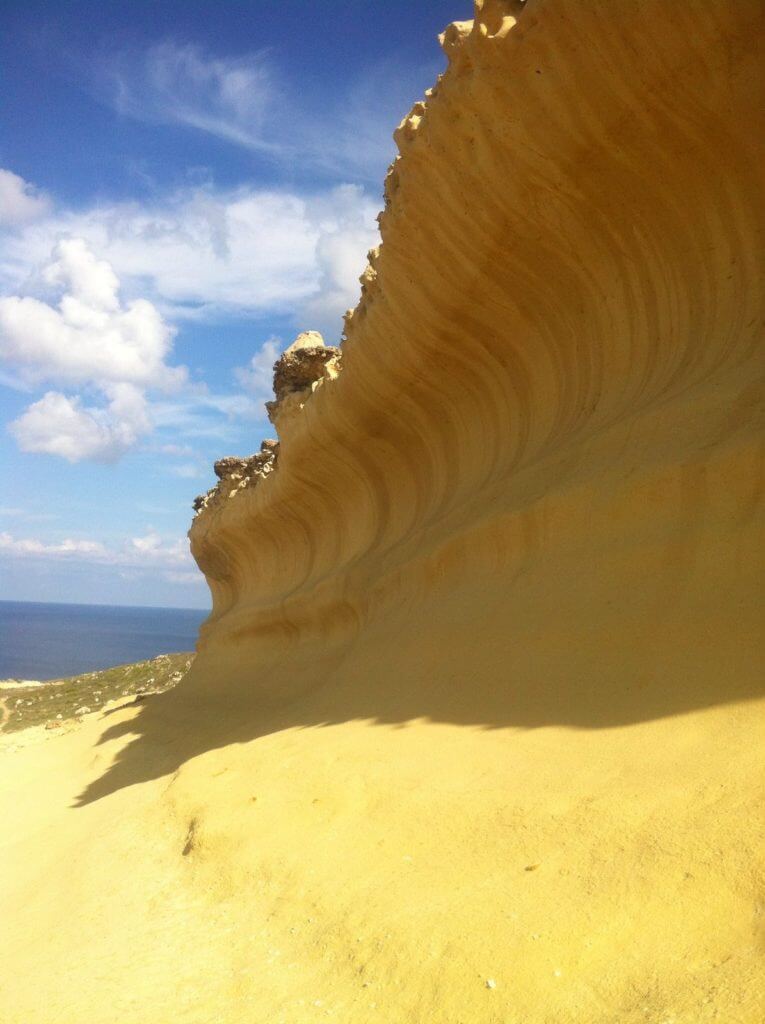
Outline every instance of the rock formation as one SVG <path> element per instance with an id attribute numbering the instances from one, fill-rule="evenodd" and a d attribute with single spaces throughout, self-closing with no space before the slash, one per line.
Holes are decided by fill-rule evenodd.
<path id="1" fill-rule="evenodd" d="M 325 381 L 332 381 L 339 372 L 341 355 L 340 348 L 325 346 L 321 333 L 314 331 L 300 333 L 274 364 L 274 400 L 265 404 L 270 420 L 281 434 L 317 388 Z M 266 478 L 275 468 L 279 450 L 279 442 L 272 439 L 266 439 L 261 444 L 260 452 L 245 458 L 229 456 L 215 462 L 214 471 L 220 482 L 204 495 L 198 496 L 193 502 L 194 513 L 199 513 L 224 499 L 234 497 L 244 489 Z"/>
<path id="2" fill-rule="evenodd" d="M 194 511 L 198 513 L 207 508 L 214 502 L 226 498 L 234 497 L 244 489 L 267 477 L 275 467 L 279 449 L 279 442 L 272 439 L 262 441 L 259 453 L 244 458 L 232 456 L 228 456 L 214 462 L 214 471 L 219 480 L 218 484 L 206 493 L 195 498 L 193 505 Z"/>
<path id="3" fill-rule="evenodd" d="M 477 4 L 475 20 L 450 24 L 440 37 L 450 68 L 394 132 L 399 154 L 386 177 L 386 206 L 380 219 L 383 246 L 370 252 L 358 307 L 347 315 L 342 349 L 328 348 L 314 331 L 301 335 L 277 363 L 270 415 L 283 441 L 277 475 L 218 517 L 200 516 L 191 530 L 192 547 L 213 591 L 214 611 L 201 645 L 225 643 L 229 628 L 239 634 L 238 607 L 246 608 L 245 632 L 257 646 L 260 623 L 270 636 L 280 615 L 288 634 L 342 604 L 355 628 L 369 616 L 371 596 L 394 571 L 410 572 L 428 546 L 470 535 L 469 526 L 526 507 L 552 492 L 543 467 L 554 467 L 556 492 L 570 486 L 587 471 L 583 452 L 628 429 L 631 439 L 613 472 L 625 463 L 683 462 L 679 447 L 724 429 L 691 407 L 716 395 L 718 417 L 731 414 L 721 396 L 739 373 L 749 378 L 760 338 L 759 248 L 752 230 L 761 214 L 754 96 L 756 4 L 713 3 L 701 25 L 692 3 L 650 20 L 647 7 L 620 9 L 617 25 L 595 3 L 573 13 L 565 2 L 530 3 L 487 0 Z M 651 455 L 633 453 L 638 422 L 668 434 Z M 732 71 L 725 62 L 733 45 L 739 61 Z M 251 615 L 252 586 L 257 588 L 259 615 Z M 525 489 L 530 478 L 539 479 L 531 503 Z M 584 60 L 587 39 L 600 48 Z M 675 427 L 674 414 L 690 421 Z"/>
<path id="4" fill-rule="evenodd" d="M 191 671 L 174 690 L 14 753 L 13 782 L 0 809 L 8 842 L 0 880 L 15 879 L 1 901 L 12 944 L 3 999 L 7 1024 L 267 1022 L 601 1024 L 752 1024 L 765 1016 L 761 966 L 763 650 L 759 600 L 762 580 L 763 6 L 754 0 L 478 2 L 473 21 L 454 23 L 440 36 L 449 67 L 395 131 L 399 153 L 386 178 L 380 249 L 372 250 L 339 352 L 306 335 L 277 362 L 272 420 L 280 437 L 252 458 L 218 462 L 219 485 L 200 504 L 189 537 L 214 599 Z M 91 965 L 72 991 L 72 963 Z M 60 863 L 78 865 L 61 885 Z"/>

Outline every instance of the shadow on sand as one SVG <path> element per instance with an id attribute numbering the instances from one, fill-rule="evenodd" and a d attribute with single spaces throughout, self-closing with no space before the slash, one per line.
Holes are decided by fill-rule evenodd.
<path id="1" fill-rule="evenodd" d="M 331 657 L 305 649 L 302 657 L 275 658 L 243 675 L 241 657 L 235 669 L 221 656 L 219 666 L 211 653 L 199 657 L 184 680 L 174 689 L 147 699 L 135 717 L 108 725 L 99 743 L 133 736 L 108 769 L 82 792 L 75 805 L 82 806 L 126 787 L 170 774 L 191 758 L 217 748 L 248 742 L 287 729 L 329 726 L 359 719 L 389 726 L 419 719 L 484 729 L 535 728 L 554 725 L 580 729 L 612 728 L 692 712 L 720 704 L 751 700 L 765 695 L 765 678 L 745 655 L 735 665 L 724 651 L 719 660 L 692 645 L 678 647 L 675 659 L 658 656 L 649 662 L 617 647 L 609 658 L 597 649 L 546 662 L 542 649 L 516 657 L 478 645 L 463 652 L 446 675 L 439 651 L 417 661 L 407 649 L 396 649 L 393 639 L 377 648 L 389 654 L 375 658 L 352 642 L 346 651 Z"/>

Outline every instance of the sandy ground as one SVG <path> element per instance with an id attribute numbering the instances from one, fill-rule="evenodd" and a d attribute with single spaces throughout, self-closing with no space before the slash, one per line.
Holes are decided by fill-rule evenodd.
<path id="1" fill-rule="evenodd" d="M 6 1022 L 200 1022 L 409 1021 L 727 1021 L 755 1024 L 765 1007 L 762 983 L 761 797 L 754 782 L 762 776 L 763 706 L 737 703 L 649 722 L 589 730 L 556 725 L 492 730 L 420 720 L 389 724 L 355 721 L 322 726 L 273 722 L 260 738 L 199 754 L 176 769 L 174 723 L 167 722 L 167 747 L 141 752 L 146 772 L 166 771 L 79 806 L 80 785 L 100 779 L 124 746 L 142 742 L 133 709 L 89 721 L 53 738 L 36 737 L 2 758 L 3 962 L 14 966 L 2 983 Z M 116 728 L 121 735 L 102 744 L 105 730 Z"/>

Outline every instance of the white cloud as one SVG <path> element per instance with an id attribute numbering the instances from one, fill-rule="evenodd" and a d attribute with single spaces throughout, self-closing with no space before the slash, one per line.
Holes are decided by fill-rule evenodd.
<path id="1" fill-rule="evenodd" d="M 191 570 L 183 570 L 179 571 L 169 570 L 163 573 L 164 578 L 169 582 L 184 585 L 200 585 L 205 583 L 204 577 L 199 571 Z"/>
<path id="2" fill-rule="evenodd" d="M 154 530 L 150 530 L 146 535 L 139 537 L 134 537 L 130 539 L 122 556 L 116 555 L 116 559 L 124 564 L 126 559 L 129 563 L 131 555 L 139 555 L 142 561 L 147 559 L 156 564 L 157 563 L 181 566 L 192 562 L 187 538 L 178 538 L 171 542 L 163 541 L 161 535 Z"/>
<path id="3" fill-rule="evenodd" d="M 79 238 L 111 265 L 127 294 L 143 296 L 167 316 L 220 318 L 230 313 L 292 315 L 298 320 L 307 304 L 319 299 L 325 321 L 319 327 L 339 336 L 342 312 L 358 300 L 358 278 L 364 267 L 366 251 L 378 242 L 377 206 L 360 187 L 347 185 L 313 194 L 246 188 L 216 192 L 211 186 L 182 189 L 152 205 L 121 203 L 78 211 L 65 211 L 20 229 L 5 240 L 0 265 L 0 284 L 21 293 L 36 268 L 47 260 L 59 237 Z M 332 297 L 321 297 L 325 287 L 331 288 Z"/>
<path id="4" fill-rule="evenodd" d="M 105 261 L 96 259 L 82 239 L 67 239 L 58 243 L 53 252 L 51 261 L 44 267 L 42 275 L 46 283 L 61 287 L 65 294 L 62 304 L 66 303 L 73 307 L 71 312 L 75 321 L 83 316 L 79 309 L 112 312 L 120 308 L 117 296 L 119 281 L 111 266 Z M 86 314 L 86 322 L 90 317 Z"/>
<path id="5" fill-rule="evenodd" d="M 66 538 L 60 541 L 45 541 L 35 538 L 18 538 L 7 532 L 0 532 L 0 555 L 16 559 L 33 559 L 39 561 L 65 561 L 118 567 L 122 569 L 154 574 L 158 572 L 166 579 L 172 582 L 190 583 L 204 581 L 202 574 L 195 567 L 186 538 L 165 539 L 154 530 L 149 530 L 145 535 L 126 539 L 118 547 L 110 547 L 97 540 Z"/>
<path id="6" fill-rule="evenodd" d="M 63 571 L 67 580 L 73 580 L 82 572 L 96 580 L 111 576 L 115 586 L 121 586 L 120 580 L 142 581 L 145 594 L 153 597 L 160 593 L 163 582 L 180 586 L 205 589 L 205 578 L 193 562 L 186 537 L 163 537 L 151 528 L 145 534 L 109 544 L 89 537 L 66 537 L 62 539 L 41 539 L 37 537 L 21 537 L 0 530 L 0 564 L 3 572 L 13 574 L 13 564 L 23 573 L 50 574 L 53 579 L 57 571 Z"/>
<path id="7" fill-rule="evenodd" d="M 304 316 L 308 322 L 324 324 L 356 305 L 359 295 L 358 277 L 365 265 L 365 261 L 359 266 L 359 253 L 366 254 L 378 241 L 376 233 L 370 231 L 363 221 L 345 222 L 342 230 L 329 231 L 324 233 L 317 243 L 317 261 L 320 277 L 319 292 L 304 305 Z"/>
<path id="8" fill-rule="evenodd" d="M 121 305 L 118 295 L 119 280 L 108 262 L 96 258 L 83 238 L 68 238 L 55 243 L 49 260 L 42 268 L 40 276 L 45 283 L 63 292 L 57 306 L 26 296 L 17 295 L 0 298 L 0 358 L 11 364 L 22 378 L 33 385 L 44 380 L 77 384 L 131 383 L 139 386 L 171 387 L 185 380 L 185 369 L 167 367 L 165 360 L 171 351 L 174 332 L 151 303 L 140 299 Z"/>
<path id="9" fill-rule="evenodd" d="M 119 297 L 119 280 L 108 262 L 96 258 L 83 239 L 71 238 L 56 242 L 50 260 L 42 266 L 38 279 L 62 293 L 56 306 L 28 296 L 0 297 L 0 356 L 28 386 L 48 381 L 98 389 L 105 396 L 106 405 L 85 407 L 79 394 L 72 397 L 50 389 L 8 426 L 22 451 L 56 455 L 74 463 L 85 459 L 113 463 L 136 444 L 139 438 L 152 429 L 145 392 L 147 387 L 171 389 L 186 381 L 186 369 L 167 365 L 174 332 L 151 303 L 137 299 L 123 306 Z"/>
<path id="10" fill-rule="evenodd" d="M 16 539 L 10 534 L 3 531 L 0 535 L 0 552 L 23 557 L 28 556 L 34 557 L 39 556 L 67 557 L 75 555 L 101 558 L 107 554 L 103 544 L 94 541 L 66 539 L 58 543 L 46 543 L 36 539 Z"/>
<path id="11" fill-rule="evenodd" d="M 0 226 L 16 225 L 42 216 L 49 211 L 51 204 L 49 198 L 19 176 L 8 170 L 0 168 Z"/>
<path id="12" fill-rule="evenodd" d="M 175 432 L 174 442 L 202 436 L 230 438 L 236 420 L 263 418 L 263 402 L 271 398 L 271 375 L 278 339 L 268 339 L 247 365 L 234 374 L 243 392 L 231 394 L 210 393 L 203 383 L 190 384 L 185 368 L 170 365 L 175 330 L 168 319 L 190 316 L 218 320 L 230 315 L 293 316 L 296 330 L 319 329 L 330 343 L 339 340 L 342 313 L 357 300 L 366 250 L 377 242 L 376 207 L 359 186 L 342 186 L 310 195 L 241 188 L 220 192 L 208 187 L 187 188 L 149 206 L 127 203 L 54 213 L 5 234 L 0 252 L 0 289 L 13 292 L 0 299 L 0 362 L 6 365 L 0 382 L 24 390 L 48 387 L 10 427 L 22 450 L 56 455 L 69 460 L 115 461 L 153 429 Z"/>
<path id="13" fill-rule="evenodd" d="M 112 399 L 105 408 L 83 407 L 80 397 L 69 398 L 59 392 L 49 391 L 8 426 L 22 451 L 55 455 L 74 463 L 83 460 L 109 463 L 117 461 L 123 454 L 134 446 L 140 437 L 151 429 L 146 400 L 142 392 L 130 384 L 114 384 L 105 389 Z"/>
<path id="14" fill-rule="evenodd" d="M 245 367 L 237 367 L 234 371 L 235 378 L 241 386 L 254 395 L 257 402 L 264 402 L 270 400 L 273 395 L 273 370 L 274 364 L 284 346 L 280 338 L 272 336 L 267 339 Z"/>

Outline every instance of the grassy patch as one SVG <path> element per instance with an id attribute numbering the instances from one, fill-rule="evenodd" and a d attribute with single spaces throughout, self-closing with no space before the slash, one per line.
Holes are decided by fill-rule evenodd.
<path id="1" fill-rule="evenodd" d="M 9 685 L 0 681 L 0 713 L 4 705 L 5 713 L 0 716 L 3 732 L 19 731 L 33 726 L 46 725 L 53 729 L 60 723 L 100 710 L 107 702 L 137 695 L 161 692 L 177 684 L 191 665 L 193 658 L 191 652 L 159 656 L 153 659 L 30 686 Z"/>

